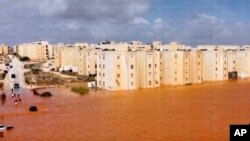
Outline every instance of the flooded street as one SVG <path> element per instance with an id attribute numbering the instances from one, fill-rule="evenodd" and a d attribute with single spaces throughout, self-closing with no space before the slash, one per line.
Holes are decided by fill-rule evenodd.
<path id="1" fill-rule="evenodd" d="M 185 86 L 167 86 L 163 88 L 116 92 L 100 91 L 94 92 L 91 91 L 89 95 L 81 96 L 77 94 L 71 93 L 69 89 L 49 89 L 55 95 L 50 98 L 40 98 L 26 91 L 21 95 L 22 99 L 22 104 L 15 108 L 13 102 L 8 94 L 7 99 L 4 105 L 0 107 L 1 123 L 15 126 L 14 130 L 5 132 L 5 136 L 0 140 L 7 141 L 23 141 L 27 140 L 42 141 L 69 141 L 77 141 L 81 140 L 92 141 L 182 141 L 225 141 L 229 140 L 229 124 L 246 124 L 250 123 L 250 80 L 244 80 L 236 82 L 226 82 L 208 83 L 199 85 Z M 28 112 L 29 105 L 37 105 L 39 112 L 35 113 Z"/>

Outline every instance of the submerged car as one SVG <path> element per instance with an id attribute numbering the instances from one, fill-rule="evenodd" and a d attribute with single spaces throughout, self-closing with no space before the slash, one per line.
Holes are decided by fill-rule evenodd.
<path id="1" fill-rule="evenodd" d="M 2 132 L 6 130 L 6 126 L 2 125 L 0 125 L 0 132 Z"/>
<path id="2" fill-rule="evenodd" d="M 15 83 L 14 85 L 14 89 L 19 89 L 20 87 L 18 83 Z"/>

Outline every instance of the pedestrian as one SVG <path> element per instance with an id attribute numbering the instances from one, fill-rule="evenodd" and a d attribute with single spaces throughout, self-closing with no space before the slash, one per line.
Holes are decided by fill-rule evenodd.
<path id="1" fill-rule="evenodd" d="M 12 98 L 14 98 L 14 94 L 12 93 L 11 97 L 12 95 Z"/>
<path id="2" fill-rule="evenodd" d="M 13 94 L 14 89 L 13 91 L 13 88 L 11 90 Z"/>
<path id="3" fill-rule="evenodd" d="M 18 93 L 17 97 L 19 98 L 20 96 Z"/>
<path id="4" fill-rule="evenodd" d="M 16 98 L 14 101 L 15 106 L 17 107 L 18 101 Z"/>

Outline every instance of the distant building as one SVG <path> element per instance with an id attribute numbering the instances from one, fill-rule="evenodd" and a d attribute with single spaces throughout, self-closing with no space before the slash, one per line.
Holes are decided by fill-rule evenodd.
<path id="1" fill-rule="evenodd" d="M 27 43 L 21 44 L 17 46 L 14 47 L 14 52 L 18 53 L 21 57 L 28 57 L 32 60 L 37 61 L 45 61 L 49 59 L 54 58 L 54 55 L 52 46 L 46 41 L 38 41 L 40 42 Z"/>
<path id="2" fill-rule="evenodd" d="M 7 55 L 8 53 L 8 46 L 4 44 L 0 44 L 0 55 Z"/>

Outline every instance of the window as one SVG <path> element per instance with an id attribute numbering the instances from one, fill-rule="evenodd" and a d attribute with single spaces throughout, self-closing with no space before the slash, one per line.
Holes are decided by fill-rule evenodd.
<path id="1" fill-rule="evenodd" d="M 117 56 L 117 59 L 120 59 L 120 56 Z"/>
<path id="2" fill-rule="evenodd" d="M 90 68 L 90 65 L 88 65 L 88 68 Z"/>
<path id="3" fill-rule="evenodd" d="M 103 65 L 103 69 L 105 69 L 105 65 Z"/>
<path id="4" fill-rule="evenodd" d="M 151 64 L 148 64 L 148 67 L 151 68 Z"/>
<path id="5" fill-rule="evenodd" d="M 117 69 L 120 69 L 120 65 L 117 65 Z"/>
<path id="6" fill-rule="evenodd" d="M 117 78 L 120 78 L 120 74 L 117 74 Z"/>
<path id="7" fill-rule="evenodd" d="M 133 72 L 132 74 L 131 72 L 130 77 L 133 78 L 134 76 Z"/>
<path id="8" fill-rule="evenodd" d="M 216 66 L 215 70 L 217 71 L 218 70 Z"/>
<path id="9" fill-rule="evenodd" d="M 103 86 L 105 86 L 105 82 L 103 82 Z"/>
<path id="10" fill-rule="evenodd" d="M 151 81 L 149 81 L 149 85 L 152 85 Z"/>
<path id="11" fill-rule="evenodd" d="M 177 78 L 175 76 L 175 82 L 177 82 Z"/>
<path id="12" fill-rule="evenodd" d="M 202 63 L 198 62 L 198 66 L 199 65 Z"/>
<path id="13" fill-rule="evenodd" d="M 157 64 L 155 64 L 155 69 L 157 66 Z"/>
<path id="14" fill-rule="evenodd" d="M 198 55 L 198 58 L 200 58 L 200 55 Z"/>
<path id="15" fill-rule="evenodd" d="M 188 81 L 188 78 L 186 76 L 186 81 Z"/>
<path id="16" fill-rule="evenodd" d="M 134 67 L 134 65 L 131 65 L 130 68 L 133 69 Z"/>
<path id="17" fill-rule="evenodd" d="M 103 77 L 105 77 L 105 73 L 103 73 Z"/>
<path id="18" fill-rule="evenodd" d="M 155 80 L 155 84 L 158 84 L 158 82 L 159 81 Z"/>
<path id="19" fill-rule="evenodd" d="M 130 82 L 130 85 L 133 86 L 134 86 L 134 82 Z"/>
<path id="20" fill-rule="evenodd" d="M 175 59 L 177 59 L 178 55 L 176 53 L 175 55 Z"/>
<path id="21" fill-rule="evenodd" d="M 152 73 L 151 72 L 147 73 L 149 74 L 150 77 Z"/>

